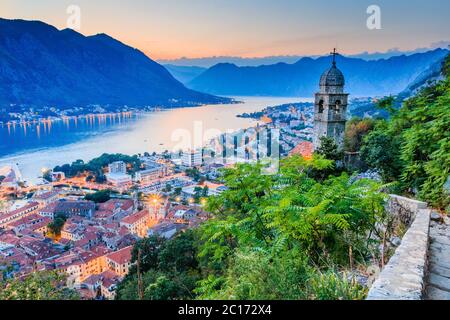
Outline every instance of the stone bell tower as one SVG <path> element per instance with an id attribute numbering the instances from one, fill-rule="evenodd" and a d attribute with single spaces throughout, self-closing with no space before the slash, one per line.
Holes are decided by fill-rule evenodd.
<path id="1" fill-rule="evenodd" d="M 314 148 L 315 149 L 319 148 L 321 143 L 321 137 L 328 137 L 333 138 L 340 149 L 343 149 L 344 139 L 344 135 L 347 118 L 346 116 L 347 110 L 348 98 L 349 94 L 344 93 L 345 80 L 343 74 L 336 66 L 336 48 L 333 52 L 333 62 L 331 68 L 324 72 L 320 80 L 320 91 L 315 96 L 314 134 L 313 140 Z"/>

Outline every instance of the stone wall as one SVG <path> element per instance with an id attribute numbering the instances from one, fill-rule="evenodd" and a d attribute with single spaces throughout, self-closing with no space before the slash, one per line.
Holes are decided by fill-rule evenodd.
<path id="1" fill-rule="evenodd" d="M 397 249 L 370 289 L 367 300 L 418 300 L 422 299 L 425 283 L 425 278 L 427 266 L 427 257 L 429 241 L 430 216 L 431 212 L 426 203 L 394 195 L 392 195 L 388 204 L 388 209 L 391 214 L 396 216 L 409 227 L 402 240 L 401 244 Z"/>
<path id="2" fill-rule="evenodd" d="M 410 227 L 412 223 L 415 219 L 418 212 L 422 209 L 427 209 L 427 203 L 419 201 L 400 196 L 396 195 L 390 195 L 390 197 L 387 205 L 387 209 L 389 213 L 399 219 L 405 226 Z"/>

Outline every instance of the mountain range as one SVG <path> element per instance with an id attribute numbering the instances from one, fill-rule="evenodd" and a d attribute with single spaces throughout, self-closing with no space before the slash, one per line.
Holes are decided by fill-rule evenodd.
<path id="1" fill-rule="evenodd" d="M 0 104 L 26 104 L 36 106 L 50 106 L 67 107 L 97 104 L 101 105 L 132 106 L 174 106 L 229 102 L 228 98 L 222 98 L 188 89 L 171 75 L 164 67 L 152 60 L 140 51 L 124 44 L 105 34 L 99 34 L 92 36 L 85 36 L 70 29 L 59 30 L 54 27 L 39 21 L 14 20 L 0 19 Z"/>
<path id="2" fill-rule="evenodd" d="M 307 56 L 303 55 L 280 55 L 276 56 L 256 57 L 219 56 L 196 58 L 190 58 L 184 57 L 176 59 L 162 59 L 157 61 L 164 65 L 187 67 L 194 66 L 205 68 L 209 68 L 220 63 L 232 63 L 238 66 L 255 66 L 275 64 L 281 62 L 292 64 Z M 417 48 L 413 50 L 402 50 L 397 48 L 393 48 L 383 52 L 364 52 L 346 55 L 347 56 L 353 58 L 360 58 L 366 60 L 372 60 L 387 59 L 394 56 L 409 55 L 416 53 L 421 53 L 440 48 L 448 48 L 450 44 L 450 41 L 441 41 L 430 44 L 428 47 Z M 309 55 L 312 58 L 318 58 L 320 55 L 313 56 Z"/>
<path id="3" fill-rule="evenodd" d="M 423 89 L 432 85 L 441 80 L 445 79 L 445 75 L 443 74 L 445 58 L 444 58 L 431 65 L 431 66 L 418 75 L 415 80 L 410 83 L 407 88 L 397 95 L 393 103 L 394 108 L 399 109 L 405 100 L 414 96 Z M 350 103 L 349 110 L 352 116 L 365 117 L 369 116 L 372 117 L 378 117 L 389 118 L 389 113 L 385 110 L 378 109 L 375 102 L 370 99 L 363 102 Z"/>
<path id="4" fill-rule="evenodd" d="M 318 88 L 318 84 L 321 74 L 331 66 L 331 56 L 316 58 L 302 58 L 293 64 L 281 63 L 251 67 L 240 67 L 234 64 L 226 63 L 217 64 L 204 72 L 187 84 L 189 88 L 212 94 L 225 95 L 272 96 L 286 96 L 311 97 Z M 444 58 L 450 51 L 439 48 L 428 52 L 397 56 L 386 59 L 372 60 L 366 60 L 337 55 L 337 65 L 345 75 L 346 81 L 346 91 L 355 96 L 381 96 L 400 93 L 406 88 L 423 72 Z"/>

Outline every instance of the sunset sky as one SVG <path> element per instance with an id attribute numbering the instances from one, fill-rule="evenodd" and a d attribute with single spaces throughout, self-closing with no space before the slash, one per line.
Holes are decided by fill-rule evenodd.
<path id="1" fill-rule="evenodd" d="M 335 45 L 342 53 L 351 54 L 363 52 L 382 52 L 394 48 L 410 50 L 420 47 L 427 47 L 434 43 L 450 40 L 450 20 L 448 16 L 450 9 L 450 1 L 434 0 L 306 0 L 131 0 L 127 1 L 109 0 L 0 0 L 0 17 L 44 21 L 61 29 L 65 28 L 68 17 L 66 10 L 69 5 L 78 5 L 81 9 L 81 33 L 88 35 L 106 33 L 132 46 L 140 49 L 155 59 L 170 59 L 182 57 L 234 56 L 249 57 L 258 57 L 278 55 L 314 55 L 327 53 Z M 373 4 L 381 6 L 382 30 L 370 30 L 366 27 L 367 7 Z"/>

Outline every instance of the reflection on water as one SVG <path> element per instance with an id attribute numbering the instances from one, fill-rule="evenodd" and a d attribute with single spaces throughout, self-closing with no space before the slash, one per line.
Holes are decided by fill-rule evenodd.
<path id="1" fill-rule="evenodd" d="M 44 125 L 27 124 L 22 127 L 18 125 L 14 126 L 0 128 L 0 166 L 9 163 L 17 163 L 24 177 L 31 181 L 35 181 L 43 167 L 49 168 L 80 159 L 87 161 L 104 153 L 115 153 L 134 154 L 138 153 L 171 151 L 188 148 L 200 138 L 206 143 L 217 134 L 249 127 L 256 124 L 254 120 L 235 117 L 239 114 L 255 112 L 270 106 L 307 100 L 303 99 L 262 97 L 235 97 L 243 104 L 221 105 L 209 105 L 200 107 L 173 109 L 152 113 L 148 113 L 117 118 L 102 117 L 71 119 L 64 121 L 59 121 Z"/>
<path id="2" fill-rule="evenodd" d="M 65 117 L 61 119 L 45 119 L 29 121 L 14 121 L 6 123 L 0 123 L 0 156 L 11 154 L 26 150 L 44 147 L 59 146 L 78 141 L 81 139 L 104 132 L 113 128 L 116 130 L 124 126 L 128 126 L 139 117 L 139 114 L 134 114 L 130 112 L 123 112 L 121 113 L 114 113 Z"/>

